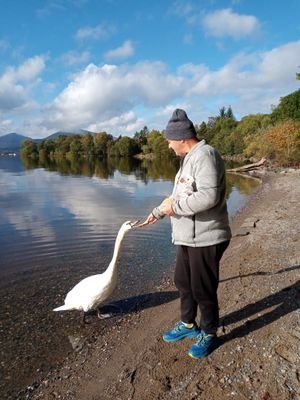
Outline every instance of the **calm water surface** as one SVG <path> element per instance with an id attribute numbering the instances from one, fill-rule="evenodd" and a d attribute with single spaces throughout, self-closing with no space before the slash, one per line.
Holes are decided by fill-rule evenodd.
<path id="1" fill-rule="evenodd" d="M 171 192 L 177 167 L 171 163 L 120 161 L 99 162 L 95 164 L 70 164 L 35 166 L 24 163 L 17 157 L 0 157 L 0 292 L 2 306 L 0 312 L 0 340 L 1 370 L 0 397 L 13 398 L 15 393 L 41 376 L 45 376 L 48 370 L 59 362 L 71 351 L 81 346 L 87 336 L 95 335 L 110 322 L 93 319 L 89 327 L 80 326 L 80 316 L 78 312 L 53 313 L 52 309 L 62 304 L 66 293 L 83 277 L 104 271 L 108 265 L 112 255 L 115 237 L 121 224 L 127 220 L 142 219 Z M 121 304 L 125 314 L 147 300 L 147 296 L 159 283 L 164 273 L 169 272 L 175 261 L 175 249 L 170 240 L 170 222 L 166 219 L 152 226 L 129 231 L 123 242 L 119 259 L 119 285 L 111 300 Z M 227 199 L 231 218 L 245 203 L 249 195 L 259 184 L 254 180 L 228 174 Z"/>

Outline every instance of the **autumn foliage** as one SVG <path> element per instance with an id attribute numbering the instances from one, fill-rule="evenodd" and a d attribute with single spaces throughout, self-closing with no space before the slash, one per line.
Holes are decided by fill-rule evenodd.
<path id="1" fill-rule="evenodd" d="M 269 157 L 274 159 L 282 164 L 288 164 L 296 162 L 300 160 L 300 131 L 299 124 L 292 120 L 288 120 L 286 121 L 280 122 L 273 126 L 268 129 L 265 134 L 265 138 L 269 145 Z"/>

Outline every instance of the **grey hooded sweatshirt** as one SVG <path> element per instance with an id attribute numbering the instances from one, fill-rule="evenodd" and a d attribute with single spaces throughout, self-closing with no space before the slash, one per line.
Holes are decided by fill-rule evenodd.
<path id="1" fill-rule="evenodd" d="M 177 245 L 184 245 L 192 247 L 201 247 L 214 245 L 231 239 L 231 232 L 229 224 L 225 194 L 226 189 L 225 180 L 225 170 L 223 160 L 216 150 L 203 140 L 194 146 L 184 158 L 175 179 L 172 195 L 174 202 L 172 206 L 175 215 L 171 217 L 172 233 L 172 242 Z M 157 219 L 162 217 L 158 206 L 152 212 Z"/>

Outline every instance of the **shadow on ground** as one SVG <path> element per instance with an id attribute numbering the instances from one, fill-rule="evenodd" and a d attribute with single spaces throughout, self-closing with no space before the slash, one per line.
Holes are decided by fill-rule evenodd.
<path id="1" fill-rule="evenodd" d="M 125 315 L 133 312 L 137 312 L 151 307 L 155 307 L 172 301 L 179 297 L 178 291 L 163 291 L 161 292 L 156 292 L 135 296 L 120 300 L 112 302 L 108 304 L 102 306 L 100 310 L 101 314 L 108 314 L 112 317 Z M 95 316 L 97 313 L 94 311 L 88 314 Z"/>
<path id="2" fill-rule="evenodd" d="M 300 307 L 300 279 L 297 282 L 277 292 L 255 302 L 251 303 L 239 310 L 233 312 L 223 317 L 220 324 L 225 332 L 227 327 L 240 321 L 246 320 L 243 324 L 233 329 L 228 333 L 221 336 L 220 340 L 224 343 L 233 339 L 244 336 L 261 328 L 296 310 Z M 300 265 L 289 267 L 273 273 L 267 273 L 264 275 L 274 275 L 279 273 L 288 272 L 300 268 Z M 262 275 L 260 272 L 247 275 Z"/>
<path id="3" fill-rule="evenodd" d="M 292 266 L 285 268 L 284 268 L 275 272 L 270 272 L 258 271 L 256 272 L 243 275 L 238 275 L 220 280 L 220 283 L 236 279 L 249 277 L 250 276 L 270 276 L 288 272 L 298 269 L 300 269 L 300 265 L 294 265 L 296 266 Z"/>

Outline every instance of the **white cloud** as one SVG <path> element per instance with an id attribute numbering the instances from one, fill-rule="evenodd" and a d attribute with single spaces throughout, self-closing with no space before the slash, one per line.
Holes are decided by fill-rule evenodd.
<path id="1" fill-rule="evenodd" d="M 105 131 L 108 133 L 114 132 L 116 136 L 117 135 L 130 135 L 134 132 L 141 130 L 145 126 L 145 122 L 142 118 L 138 118 L 133 111 L 131 111 L 115 116 L 109 119 L 91 124 L 87 126 L 87 129 L 93 132 L 98 132 Z"/>
<path id="2" fill-rule="evenodd" d="M 45 111 L 46 126 L 58 126 L 67 128 L 82 127 L 90 126 L 92 124 L 99 124 L 126 113 L 131 110 L 137 105 L 143 104 L 149 108 L 163 105 L 174 97 L 183 93 L 183 79 L 176 76 L 169 75 L 166 71 L 164 65 L 160 63 L 139 63 L 131 66 L 123 65 L 124 66 L 106 65 L 99 67 L 93 64 L 88 66 L 81 72 L 74 76 L 74 80 L 59 95 Z"/>
<path id="3" fill-rule="evenodd" d="M 119 47 L 115 49 L 108 51 L 105 55 L 105 59 L 109 60 L 122 59 L 127 58 L 133 55 L 134 53 L 134 49 L 131 41 L 129 40 L 127 40 Z"/>
<path id="4" fill-rule="evenodd" d="M 271 50 L 263 53 L 249 53 L 251 54 L 242 53 L 234 57 L 225 65 L 216 72 L 208 71 L 199 79 L 197 83 L 191 90 L 195 93 L 207 96 L 233 94 L 242 96 L 246 93 L 254 93 L 261 92 L 262 94 L 266 91 L 271 92 L 275 91 L 279 92 L 283 90 L 287 91 L 291 89 L 295 86 L 295 75 L 299 59 L 298 55 L 300 52 L 300 41 L 296 41 Z M 284 64 L 281 60 L 285 60 Z"/>
<path id="5" fill-rule="evenodd" d="M 249 15 L 240 15 L 234 12 L 230 9 L 222 9 L 206 15 L 202 21 L 203 26 L 206 30 L 206 33 L 211 36 L 219 37 L 224 37 L 229 36 L 235 39 L 240 39 L 252 35 L 257 34 L 260 28 L 260 24 L 256 17 Z"/>
<path id="6" fill-rule="evenodd" d="M 33 86 L 39 82 L 39 77 L 45 66 L 45 62 L 43 56 L 35 56 L 25 61 L 24 63 L 17 67 L 8 67 L 0 77 L 0 112 L 7 112 L 19 108 L 23 108 L 33 103 L 30 97 L 30 92 Z"/>
<path id="7" fill-rule="evenodd" d="M 281 46 L 263 54 L 259 66 L 260 74 L 263 78 L 266 83 L 270 82 L 274 83 L 277 82 L 277 86 L 281 85 L 282 89 L 286 84 L 286 79 L 289 75 L 292 80 L 295 80 L 295 75 L 297 71 L 299 64 L 300 44 L 300 40 L 298 41 L 292 42 Z"/>
<path id="8" fill-rule="evenodd" d="M 199 7 L 192 3 L 184 0 L 177 0 L 172 3 L 170 9 L 169 7 L 168 13 L 172 15 L 176 15 L 178 17 L 183 18 L 188 25 L 195 26 L 197 25 L 201 14 Z"/>
<path id="9" fill-rule="evenodd" d="M 297 85 L 295 75 L 299 63 L 300 45 L 300 41 L 295 41 L 263 53 L 240 54 L 234 57 L 225 65 L 217 71 L 208 71 L 201 77 L 198 76 L 197 81 L 192 88 L 190 95 L 202 96 L 208 100 L 223 101 L 223 106 L 227 98 L 230 103 L 233 107 L 240 115 L 244 115 L 252 113 L 265 112 L 267 113 L 271 111 L 271 104 L 276 105 L 281 97 L 286 95 L 295 90 Z M 285 60 L 284 64 L 281 60 Z"/>
<path id="10" fill-rule="evenodd" d="M 90 54 L 89 51 L 84 51 L 80 53 L 75 51 L 69 51 L 69 52 L 62 55 L 61 59 L 64 64 L 71 66 L 79 64 L 87 63 L 88 62 L 90 58 Z"/>
<path id="11" fill-rule="evenodd" d="M 1 117 L 0 119 L 0 134 L 8 134 L 6 133 L 11 132 L 11 128 L 13 125 L 13 121 L 9 119 L 7 119 L 1 120 Z"/>
<path id="12" fill-rule="evenodd" d="M 104 24 L 99 24 L 93 27 L 89 26 L 81 28 L 76 32 L 75 37 L 78 40 L 100 39 L 106 39 L 112 35 L 116 30 L 114 26 L 113 25 L 102 23 Z"/>
<path id="13" fill-rule="evenodd" d="M 0 79 L 6 79 L 10 81 L 25 81 L 23 82 L 34 80 L 41 72 L 45 66 L 44 58 L 41 56 L 36 56 L 26 60 L 26 61 L 17 68 L 13 67 L 8 67 L 4 76 Z"/>
<path id="14" fill-rule="evenodd" d="M 172 14 L 183 17 L 189 17 L 195 10 L 194 11 L 194 6 L 190 3 L 185 1 L 179 0 L 177 0 L 173 2 L 172 6 L 169 10 L 170 14 Z"/>

